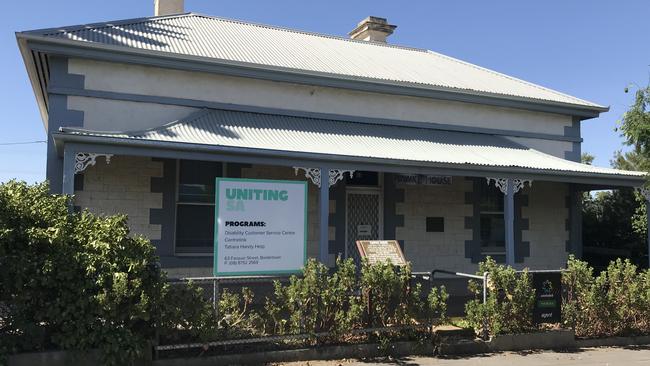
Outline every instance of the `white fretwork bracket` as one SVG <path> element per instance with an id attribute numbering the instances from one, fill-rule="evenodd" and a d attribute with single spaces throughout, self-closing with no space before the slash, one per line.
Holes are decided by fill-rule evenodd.
<path id="1" fill-rule="evenodd" d="M 508 190 L 508 182 L 509 182 L 508 178 L 502 178 L 486 177 L 488 186 L 493 180 L 495 185 L 503 194 L 507 194 Z M 532 180 L 518 179 L 511 179 L 513 186 L 513 194 L 515 194 L 523 188 L 524 188 L 526 182 L 530 186 L 528 187 L 532 186 Z"/>
<path id="2" fill-rule="evenodd" d="M 86 170 L 90 166 L 94 166 L 96 163 L 96 158 L 99 156 L 104 156 L 107 164 L 110 164 L 110 160 L 113 154 L 84 153 L 83 153 L 77 153 L 75 156 L 74 173 L 78 174 Z"/>
<path id="3" fill-rule="evenodd" d="M 303 170 L 305 173 L 305 177 L 311 180 L 316 186 L 321 187 L 321 183 L 322 179 L 321 174 L 321 168 L 294 167 L 295 174 L 298 175 L 299 170 Z M 344 178 L 345 173 L 348 173 L 351 178 L 355 170 L 347 170 L 333 169 L 329 170 L 328 179 L 329 187 L 334 186 L 336 183 Z"/>
<path id="4" fill-rule="evenodd" d="M 642 186 L 643 187 L 636 187 L 636 190 L 647 200 L 645 201 L 650 201 L 650 188 Z"/>

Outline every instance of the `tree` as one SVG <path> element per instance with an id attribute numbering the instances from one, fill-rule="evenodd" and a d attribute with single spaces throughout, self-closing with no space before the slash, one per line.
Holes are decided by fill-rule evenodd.
<path id="1" fill-rule="evenodd" d="M 644 88 L 639 88 L 635 94 L 634 102 L 627 112 L 625 112 L 618 128 L 626 140 L 626 144 L 633 147 L 633 152 L 637 169 L 641 169 L 649 172 L 650 144 L 650 84 Z M 622 156 L 619 152 L 618 157 Z"/>
<path id="2" fill-rule="evenodd" d="M 646 238 L 647 224 L 645 206 L 645 199 L 631 188 L 622 188 L 611 191 L 601 191 L 594 194 L 586 194 L 583 198 L 583 241 L 586 246 L 623 249 L 629 250 L 630 256 L 637 264 L 646 264 L 644 257 L 647 249 Z M 650 171 L 650 85 L 645 88 L 639 88 L 635 94 L 634 102 L 629 109 L 623 116 L 617 128 L 625 139 L 625 144 L 633 148 L 628 152 L 617 151 L 610 163 L 612 167 L 625 170 Z M 595 158 L 591 155 L 584 153 L 581 161 L 586 164 L 591 164 Z"/>

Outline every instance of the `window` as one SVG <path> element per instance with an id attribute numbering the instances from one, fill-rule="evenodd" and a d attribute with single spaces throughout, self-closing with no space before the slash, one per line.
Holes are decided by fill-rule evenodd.
<path id="1" fill-rule="evenodd" d="M 501 254 L 505 253 L 505 231 L 504 208 L 504 202 L 503 195 L 498 188 L 493 185 L 482 184 L 480 195 L 480 229 L 481 251 L 484 254 Z"/>
<path id="2" fill-rule="evenodd" d="M 426 217 L 426 232 L 444 232 L 444 218 L 442 217 Z"/>
<path id="3" fill-rule="evenodd" d="M 222 176 L 222 164 L 217 162 L 180 160 L 178 171 L 178 185 L 176 215 L 176 232 L 175 251 L 179 254 L 192 254 L 213 253 L 215 209 L 214 205 L 215 195 L 215 178 Z"/>

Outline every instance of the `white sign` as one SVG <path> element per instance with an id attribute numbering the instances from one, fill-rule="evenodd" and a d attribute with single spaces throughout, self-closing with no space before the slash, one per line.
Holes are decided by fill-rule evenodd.
<path id="1" fill-rule="evenodd" d="M 306 260 L 306 244 L 307 182 L 297 181 L 259 180 L 230 178 L 216 178 L 216 201 L 214 259 L 214 276 L 271 274 L 294 273 L 300 271 Z"/>
<path id="2" fill-rule="evenodd" d="M 358 225 L 357 228 L 357 236 L 370 236 L 372 233 L 372 226 L 370 225 Z"/>

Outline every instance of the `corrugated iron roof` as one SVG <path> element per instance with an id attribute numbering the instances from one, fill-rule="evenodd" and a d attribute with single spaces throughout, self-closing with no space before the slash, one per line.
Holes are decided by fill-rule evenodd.
<path id="1" fill-rule="evenodd" d="M 645 173 L 598 167 L 561 159 L 518 144 L 505 138 L 492 135 L 438 130 L 422 128 L 369 124 L 301 117 L 210 109 L 205 109 L 187 117 L 156 128 L 142 131 L 112 132 L 91 131 L 75 128 L 61 128 L 62 132 L 69 134 L 136 140 L 218 146 L 264 150 L 272 156 L 274 151 L 343 156 L 403 161 L 480 166 L 526 168 L 536 170 L 642 177 Z"/>
<path id="2" fill-rule="evenodd" d="M 424 87 L 433 87 L 459 91 L 484 93 L 528 99 L 535 101 L 562 103 L 603 110 L 603 106 L 484 68 L 428 50 L 355 40 L 221 18 L 192 13 L 172 16 L 144 18 L 79 26 L 57 28 L 27 32 L 50 38 L 63 39 L 207 58 L 277 68 L 310 72 L 336 77 L 380 81 Z"/>

